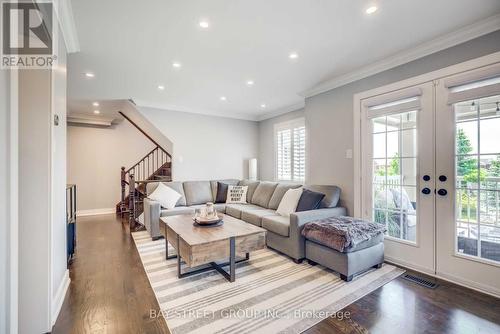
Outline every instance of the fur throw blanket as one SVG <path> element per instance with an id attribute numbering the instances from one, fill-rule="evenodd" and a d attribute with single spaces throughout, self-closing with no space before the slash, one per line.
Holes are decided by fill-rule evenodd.
<path id="1" fill-rule="evenodd" d="M 340 252 L 344 252 L 344 250 L 353 247 L 386 231 L 386 227 L 380 224 L 368 221 L 345 216 L 337 216 L 306 223 L 302 231 L 302 235 L 308 239 L 319 243 L 334 249 Z"/>

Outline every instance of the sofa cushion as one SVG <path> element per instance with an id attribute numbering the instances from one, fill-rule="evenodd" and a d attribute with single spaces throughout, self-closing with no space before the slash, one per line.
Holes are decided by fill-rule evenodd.
<path id="1" fill-rule="evenodd" d="M 167 186 L 160 182 L 154 191 L 148 195 L 148 198 L 159 203 L 163 208 L 170 209 L 175 208 L 176 204 L 181 197 L 181 195 L 170 187 Z"/>
<path id="2" fill-rule="evenodd" d="M 289 231 L 290 219 L 291 218 L 278 215 L 275 215 L 271 216 L 267 216 L 262 218 L 262 227 L 270 231 L 285 237 L 289 237 Z"/>
<path id="3" fill-rule="evenodd" d="M 238 185 L 239 180 L 235 179 L 225 179 L 223 180 L 211 180 L 210 183 L 212 194 L 214 201 L 216 200 L 217 192 L 218 188 L 217 187 L 217 183 L 220 182 L 229 185 Z"/>
<path id="4" fill-rule="evenodd" d="M 182 182 L 161 182 L 162 183 L 167 186 L 171 188 L 181 195 L 181 198 L 177 201 L 176 206 L 186 206 L 186 199 Z M 152 193 L 156 188 L 160 182 L 151 182 L 153 183 L 147 183 L 146 186 L 146 194 L 148 195 Z"/>
<path id="5" fill-rule="evenodd" d="M 248 186 L 247 195 L 247 203 L 251 203 L 252 198 L 255 191 L 260 182 L 258 181 L 244 180 L 240 180 L 242 181 L 239 181 L 238 185 L 243 186 Z"/>
<path id="6" fill-rule="evenodd" d="M 278 183 L 274 192 L 269 202 L 268 208 L 273 209 L 277 209 L 283 197 L 287 191 L 287 190 L 291 189 L 295 189 L 301 187 L 301 185 L 299 184 L 285 183 Z"/>
<path id="7" fill-rule="evenodd" d="M 309 185 L 304 188 L 314 191 L 325 194 L 325 196 L 320 204 L 320 208 L 332 208 L 337 206 L 340 198 L 341 191 L 339 187 L 332 185 Z"/>
<path id="8" fill-rule="evenodd" d="M 251 203 L 262 207 L 264 208 L 268 208 L 269 202 L 274 192 L 277 185 L 277 183 L 273 182 L 269 182 L 265 181 L 267 182 L 260 182 L 255 191 L 253 194 L 252 198 Z"/>
<path id="9" fill-rule="evenodd" d="M 276 211 L 277 213 L 278 214 L 282 216 L 289 217 L 291 213 L 292 213 L 296 212 L 297 206 L 302 194 L 303 190 L 302 188 L 298 188 L 296 189 L 291 189 L 287 190 L 287 191 L 283 197 Z"/>
<path id="10" fill-rule="evenodd" d="M 318 209 L 320 206 L 321 202 L 325 196 L 325 194 L 317 192 L 312 191 L 307 189 L 304 189 L 301 196 L 296 209 L 296 212 L 306 211 Z"/>
<path id="11" fill-rule="evenodd" d="M 221 182 L 217 182 L 217 192 L 215 198 L 214 196 L 215 201 L 213 202 L 218 203 L 225 203 L 227 198 L 228 187 L 229 185 L 225 183 Z"/>
<path id="12" fill-rule="evenodd" d="M 243 209 L 241 212 L 241 220 L 246 221 L 244 222 L 250 223 L 257 226 L 262 226 L 262 218 L 268 216 L 276 215 L 275 211 L 270 209 L 265 209 L 259 208 L 261 209 Z"/>
<path id="13" fill-rule="evenodd" d="M 183 183 L 185 196 L 186 196 L 186 202 L 187 206 L 190 206 L 198 204 L 205 204 L 208 202 L 213 202 L 212 190 L 209 181 L 187 181 Z"/>
<path id="14" fill-rule="evenodd" d="M 226 214 L 239 219 L 241 218 L 241 211 L 244 209 L 263 209 L 260 207 L 255 205 L 249 204 L 226 204 Z"/>

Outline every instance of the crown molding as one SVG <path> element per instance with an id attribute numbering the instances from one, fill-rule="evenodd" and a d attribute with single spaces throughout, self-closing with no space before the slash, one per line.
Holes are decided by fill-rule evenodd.
<path id="1" fill-rule="evenodd" d="M 256 121 L 262 121 L 282 115 L 291 112 L 296 111 L 305 107 L 305 101 L 303 98 L 302 101 L 298 103 L 280 108 L 261 115 L 257 117 Z"/>
<path id="2" fill-rule="evenodd" d="M 73 13 L 72 7 L 71 0 L 58 0 L 54 2 L 55 6 L 54 6 L 56 14 L 58 18 L 60 28 L 62 32 L 63 38 L 65 42 L 67 53 L 75 53 L 80 51 L 79 41 L 74 18 Z"/>
<path id="3" fill-rule="evenodd" d="M 401 52 L 377 62 L 375 62 L 358 70 L 334 77 L 326 82 L 321 83 L 310 89 L 300 93 L 305 98 L 314 96 L 336 88 L 379 73 L 446 49 L 500 29 L 500 13 L 488 18 L 439 37 L 435 39 L 421 44 L 411 49 Z"/>

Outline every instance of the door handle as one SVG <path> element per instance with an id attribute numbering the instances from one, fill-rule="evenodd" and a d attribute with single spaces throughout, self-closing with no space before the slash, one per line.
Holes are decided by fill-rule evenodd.
<path id="1" fill-rule="evenodd" d="M 440 189 L 436 192 L 441 196 L 446 196 L 447 194 L 447 190 L 445 189 Z"/>
<path id="2" fill-rule="evenodd" d="M 431 193 L 431 189 L 427 187 L 426 187 L 422 189 L 422 193 L 426 195 L 430 194 Z"/>
<path id="3" fill-rule="evenodd" d="M 439 181 L 443 182 L 447 181 L 447 177 L 444 175 L 440 175 L 438 179 L 439 179 Z"/>

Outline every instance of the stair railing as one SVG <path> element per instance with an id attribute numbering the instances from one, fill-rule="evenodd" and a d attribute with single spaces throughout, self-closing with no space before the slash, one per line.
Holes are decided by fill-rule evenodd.
<path id="1" fill-rule="evenodd" d="M 146 186 L 148 182 L 158 181 L 163 179 L 171 181 L 171 170 L 172 156 L 166 150 L 131 119 L 120 110 L 119 113 L 153 143 L 156 147 L 149 152 L 133 166 L 129 168 L 121 167 L 120 177 L 121 181 L 121 200 L 117 207 L 117 211 L 121 213 L 122 217 L 128 212 L 129 217 L 130 231 L 135 230 L 138 217 L 143 211 L 143 199 L 146 195 Z"/>

